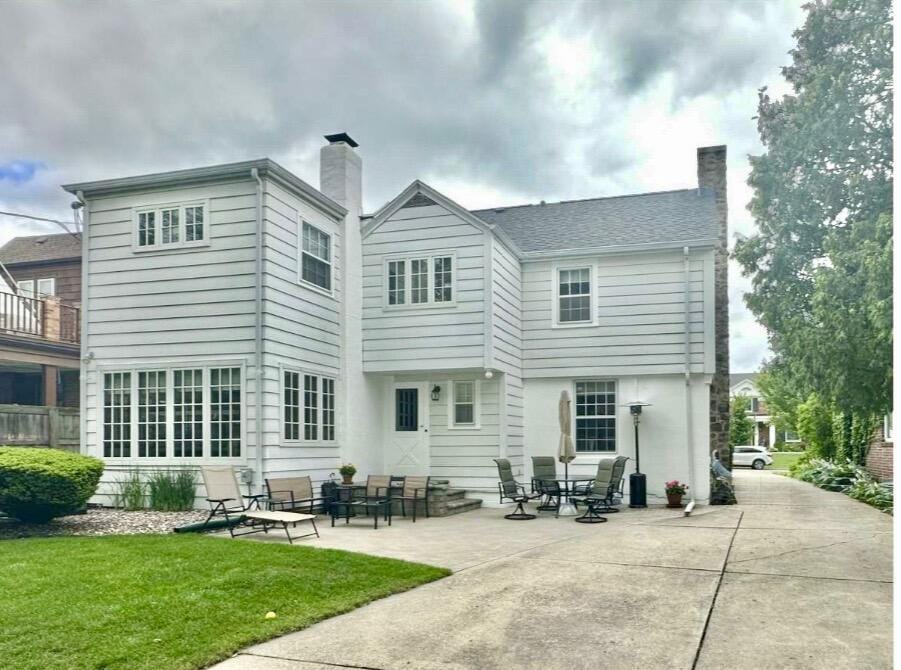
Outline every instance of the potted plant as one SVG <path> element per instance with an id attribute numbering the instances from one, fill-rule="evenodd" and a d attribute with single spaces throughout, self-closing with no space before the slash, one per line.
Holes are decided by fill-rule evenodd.
<path id="1" fill-rule="evenodd" d="M 680 482 L 677 480 L 673 480 L 665 483 L 665 491 L 668 503 L 666 507 L 673 508 L 678 508 L 682 507 L 682 498 L 688 489 L 688 485 Z"/>
<path id="2" fill-rule="evenodd" d="M 339 468 L 339 472 L 342 476 L 342 484 L 349 485 L 353 483 L 353 478 L 357 471 L 356 467 L 352 464 L 348 463 L 343 465 Z"/>

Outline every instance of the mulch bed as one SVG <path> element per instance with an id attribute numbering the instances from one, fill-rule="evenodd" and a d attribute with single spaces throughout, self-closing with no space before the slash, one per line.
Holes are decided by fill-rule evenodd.
<path id="1" fill-rule="evenodd" d="M 64 536 L 94 536 L 132 534 L 147 534 L 170 533 L 175 527 L 204 521 L 209 513 L 200 510 L 180 512 L 134 511 L 103 508 L 89 508 L 86 513 L 57 518 L 46 524 L 28 524 L 0 516 L 0 540 L 33 537 Z"/>

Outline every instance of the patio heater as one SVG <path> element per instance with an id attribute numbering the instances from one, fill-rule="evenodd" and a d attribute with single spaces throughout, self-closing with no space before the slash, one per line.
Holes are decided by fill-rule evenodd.
<path id="1" fill-rule="evenodd" d="M 629 478 L 630 488 L 630 508 L 643 508 L 647 507 L 646 476 L 640 472 L 639 425 L 643 407 L 651 406 L 649 403 L 639 402 L 632 402 L 627 404 L 633 421 L 634 433 L 635 455 L 635 472 L 631 474 Z"/>

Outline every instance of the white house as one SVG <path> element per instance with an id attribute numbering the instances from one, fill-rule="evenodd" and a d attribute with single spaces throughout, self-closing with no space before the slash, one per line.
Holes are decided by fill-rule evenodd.
<path id="1" fill-rule="evenodd" d="M 318 191 L 269 159 L 64 186 L 84 202 L 83 450 L 108 461 L 106 484 L 130 468 L 227 463 L 242 467 L 250 486 L 259 488 L 266 477 L 307 473 L 320 482 L 348 460 L 366 473 L 429 474 L 472 492 L 496 492 L 496 457 L 508 457 L 522 478 L 528 477 L 532 455 L 554 455 L 558 444 L 557 401 L 563 389 L 572 396 L 576 473 L 592 473 L 600 457 L 635 454 L 628 402 L 647 402 L 641 422 L 641 464 L 653 503 L 668 478 L 690 480 L 697 499 L 707 499 L 709 452 L 723 441 L 723 389 L 728 390 L 727 314 L 725 275 L 725 147 L 698 149 L 699 187 L 666 192 L 470 211 L 418 180 L 371 216 L 361 213 L 361 161 L 352 138 L 339 133 L 322 150 Z"/>
<path id="2" fill-rule="evenodd" d="M 778 431 L 761 394 L 756 385 L 757 373 L 735 373 L 730 375 L 730 397 L 733 398 L 740 395 L 749 398 L 749 415 L 754 423 L 754 433 L 753 444 L 759 446 L 765 446 L 769 447 L 782 442 L 800 444 L 800 439 L 795 431 L 789 430 Z"/>

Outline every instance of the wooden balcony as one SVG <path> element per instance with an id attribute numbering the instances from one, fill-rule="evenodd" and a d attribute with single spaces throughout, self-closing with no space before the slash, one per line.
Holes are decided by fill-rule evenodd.
<path id="1" fill-rule="evenodd" d="M 56 297 L 34 298 L 6 293 L 0 293 L 0 334 L 8 334 L 68 344 L 80 344 L 80 308 L 61 303 Z"/>

